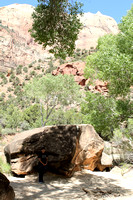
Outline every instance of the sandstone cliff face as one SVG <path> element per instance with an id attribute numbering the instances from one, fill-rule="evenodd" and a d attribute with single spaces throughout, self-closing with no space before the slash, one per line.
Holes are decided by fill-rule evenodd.
<path id="1" fill-rule="evenodd" d="M 31 28 L 32 24 L 32 20 L 31 15 L 33 11 L 33 6 L 27 5 L 25 4 L 21 5 L 17 4 L 13 4 L 5 7 L 0 8 L 0 60 L 0 70 L 2 71 L 6 71 L 8 67 L 9 68 L 12 67 L 16 67 L 21 64 L 22 65 L 27 65 L 31 63 L 40 59 L 45 59 L 45 55 L 46 57 L 48 56 L 47 52 L 43 50 L 41 46 L 34 42 L 34 41 L 31 37 L 29 32 L 27 31 Z"/>
<path id="2" fill-rule="evenodd" d="M 99 12 L 95 13 L 97 14 L 87 13 L 85 13 L 80 19 L 84 26 L 84 28 L 80 31 L 78 41 L 77 39 L 76 44 L 77 48 L 81 48 L 81 49 L 85 48 L 86 49 L 90 49 L 90 47 L 96 48 L 98 38 L 106 34 L 111 34 L 109 33 L 116 34 L 119 32 L 117 24 L 115 20 L 111 17 L 104 15 L 103 15 Z"/>
<path id="3" fill-rule="evenodd" d="M 49 55 L 47 51 L 41 48 L 43 47 L 36 43 L 35 43 L 33 37 L 32 39 L 28 31 L 32 25 L 32 20 L 31 15 L 33 11 L 34 7 L 30 5 L 22 4 L 14 4 L 7 6 L 0 8 L 0 71 L 4 71 L 11 67 L 15 67 L 19 65 L 27 65 L 35 61 L 42 60 L 42 64 Z M 97 43 L 97 39 L 105 34 L 113 33 L 114 34 L 118 33 L 118 29 L 117 24 L 113 18 L 103 15 L 99 13 L 95 14 L 89 13 L 85 13 L 81 18 L 82 23 L 83 21 L 84 27 L 79 34 L 79 38 L 76 42 L 76 47 L 83 49 L 83 48 L 88 49 L 91 47 L 96 47 Z"/>

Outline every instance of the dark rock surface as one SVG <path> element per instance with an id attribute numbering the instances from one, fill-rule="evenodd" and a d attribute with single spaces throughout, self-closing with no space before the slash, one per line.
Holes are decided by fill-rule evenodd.
<path id="1" fill-rule="evenodd" d="M 15 194 L 13 189 L 10 185 L 10 183 L 6 176 L 0 172 L 0 200 L 14 200 L 15 198 Z"/>

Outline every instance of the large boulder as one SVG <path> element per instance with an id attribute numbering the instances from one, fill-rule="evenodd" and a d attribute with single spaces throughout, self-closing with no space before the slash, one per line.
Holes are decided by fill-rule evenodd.
<path id="1" fill-rule="evenodd" d="M 10 183 L 6 176 L 0 172 L 0 200 L 14 200 L 15 198 L 15 194 L 13 189 L 10 185 Z"/>
<path id="2" fill-rule="evenodd" d="M 48 155 L 48 169 L 57 172 L 62 173 L 66 175 L 71 175 L 74 171 L 81 170 L 81 168 L 89 169 L 90 170 L 94 170 L 97 166 L 101 159 L 102 152 L 104 147 L 104 143 L 103 141 L 91 125 L 63 125 L 59 126 L 49 126 L 35 129 L 23 132 L 15 136 L 14 140 L 9 144 L 4 149 L 6 157 L 8 161 L 11 165 L 12 171 L 17 174 L 27 174 L 32 172 L 36 168 L 38 160 L 37 158 L 37 154 L 44 146 Z"/>

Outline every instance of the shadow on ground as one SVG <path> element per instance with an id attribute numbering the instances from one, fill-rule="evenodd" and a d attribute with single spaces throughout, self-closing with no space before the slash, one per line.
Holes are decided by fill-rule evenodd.
<path id="1" fill-rule="evenodd" d="M 132 193 L 132 190 L 126 189 L 122 187 L 118 186 L 117 182 L 118 181 L 113 179 L 93 174 L 88 172 L 88 173 L 79 172 L 75 174 L 75 176 L 70 178 L 66 178 L 48 173 L 44 176 L 45 183 L 40 185 L 37 181 L 37 176 L 30 175 L 25 178 L 16 178 L 12 177 L 10 178 L 11 184 L 15 190 L 16 200 L 21 200 L 19 199 L 28 200 L 48 200 L 53 199 L 64 200 L 69 199 L 67 200 L 73 199 L 90 200 L 105 199 L 109 197 L 116 197 L 128 195 Z"/>

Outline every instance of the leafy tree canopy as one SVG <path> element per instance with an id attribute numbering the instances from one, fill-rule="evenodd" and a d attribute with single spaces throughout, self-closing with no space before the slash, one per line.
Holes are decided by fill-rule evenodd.
<path id="1" fill-rule="evenodd" d="M 125 53 L 131 56 L 132 62 L 133 60 L 133 3 L 131 8 L 127 13 L 127 15 L 123 17 L 120 24 L 119 23 L 119 28 L 121 31 L 118 36 L 118 45 L 120 52 Z"/>
<path id="2" fill-rule="evenodd" d="M 81 3 L 73 2 L 73 0 L 71 4 L 68 0 L 38 0 L 39 4 L 38 5 L 35 9 L 32 15 L 33 19 L 32 29 L 30 30 L 31 34 L 32 37 L 35 38 L 35 41 L 43 45 L 43 47 L 49 46 L 50 48 L 49 52 L 54 54 L 56 58 L 57 57 L 60 57 L 64 59 L 67 55 L 70 56 L 73 52 L 75 48 L 75 42 L 77 39 L 78 34 L 80 29 L 81 29 L 82 25 L 77 15 L 78 13 L 82 13 L 81 9 L 82 5 Z"/>
<path id="3" fill-rule="evenodd" d="M 133 75 L 132 77 L 133 69 L 133 63 L 130 55 L 123 53 L 121 53 L 118 46 L 117 45 L 118 40 L 116 39 L 119 37 L 112 35 L 107 35 L 99 39 L 97 48 L 98 50 L 97 52 L 89 56 L 88 57 L 87 62 L 87 66 L 85 70 L 85 74 L 86 78 L 96 79 L 100 79 L 106 81 L 108 81 L 109 92 L 111 96 L 116 96 L 114 97 L 121 96 L 125 96 L 129 93 L 130 89 L 130 87 L 133 83 Z"/>
<path id="4" fill-rule="evenodd" d="M 98 40 L 97 51 L 98 52 L 94 53 L 87 58 L 87 64 L 85 70 L 85 74 L 86 78 L 90 78 L 91 80 L 96 79 L 100 79 L 108 82 L 108 86 L 109 92 L 108 96 L 105 97 L 100 94 L 92 94 L 87 91 L 85 101 L 82 105 L 82 111 L 86 116 L 87 122 L 93 124 L 97 131 L 102 134 L 102 136 L 106 135 L 109 138 L 111 135 L 111 130 L 114 130 L 114 128 L 119 127 L 120 123 L 126 120 L 132 116 L 133 112 L 133 101 L 131 100 L 131 96 L 130 91 L 133 84 L 133 23 L 133 7 L 129 10 L 126 16 L 122 18 L 121 24 L 119 24 L 120 33 L 116 35 L 106 35 Z"/>
<path id="5" fill-rule="evenodd" d="M 110 139 L 112 135 L 111 134 L 112 130 L 118 126 L 118 121 L 119 113 L 117 110 L 117 105 L 114 99 L 112 98 L 107 98 L 102 95 L 99 93 L 94 94 L 90 92 L 87 92 L 86 94 L 85 101 L 86 102 L 82 103 L 82 110 L 81 108 L 82 113 L 86 116 L 86 120 L 85 123 L 89 123 L 93 125 L 97 132 L 106 139 Z"/>
<path id="6" fill-rule="evenodd" d="M 44 116 L 42 115 L 42 119 L 43 125 L 45 125 L 52 112 L 56 109 L 60 108 L 62 106 L 71 105 L 79 101 L 81 96 L 79 91 L 79 87 L 77 83 L 75 83 L 73 76 L 63 75 L 53 76 L 50 74 L 48 74 L 40 79 L 34 78 L 31 82 L 26 85 L 25 86 L 25 91 L 27 95 L 36 98 L 34 99 L 39 99 L 40 103 L 41 107 L 42 106 L 41 110 L 43 110 L 42 108 L 46 109 L 46 115 L 44 120 L 43 118 Z"/>
<path id="7" fill-rule="evenodd" d="M 87 65 L 85 72 L 87 78 L 91 78 L 93 77 L 94 79 L 99 78 L 108 81 L 109 85 L 109 93 L 113 96 L 117 97 L 118 96 L 125 96 L 130 92 L 130 88 L 133 83 L 133 56 L 133 28 L 133 5 L 131 9 L 131 10 L 128 11 L 127 16 L 123 17 L 122 21 L 119 25 L 119 27 L 121 31 L 118 35 L 107 35 L 103 37 L 102 37 L 98 40 L 97 53 L 93 54 L 90 56 L 88 56 Z"/>

